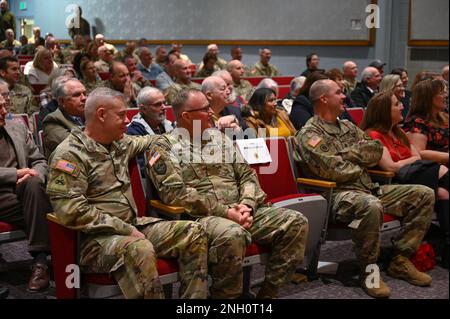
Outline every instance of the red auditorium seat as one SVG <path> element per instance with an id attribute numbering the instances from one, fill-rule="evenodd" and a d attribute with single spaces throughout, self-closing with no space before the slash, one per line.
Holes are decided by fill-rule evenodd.
<path id="1" fill-rule="evenodd" d="M 354 108 L 348 108 L 346 109 L 349 114 L 358 126 L 361 124 L 364 116 L 364 109 L 360 107 L 356 107 Z"/>
<path id="2" fill-rule="evenodd" d="M 105 81 L 109 79 L 110 76 L 108 72 L 98 72 L 99 77 L 100 75 L 101 80 Z"/>
<path id="3" fill-rule="evenodd" d="M 271 203 L 276 207 L 288 208 L 299 211 L 309 220 L 309 232 L 303 267 L 311 277 L 315 277 L 317 269 L 323 232 L 326 228 L 327 218 L 327 202 L 322 196 L 312 193 L 299 194 L 296 181 L 290 158 L 291 154 L 286 140 L 281 137 L 274 137 L 272 138 L 266 138 L 265 141 L 271 156 L 272 162 L 267 164 L 255 164 L 251 165 L 256 171 L 261 187 L 267 195 L 266 201 Z"/>
<path id="4" fill-rule="evenodd" d="M 276 98 L 280 99 L 284 99 L 286 96 L 290 91 L 290 86 L 282 85 L 280 85 L 279 88 L 278 97 Z"/>
<path id="5" fill-rule="evenodd" d="M 62 226 L 57 219 L 55 215 L 49 213 L 48 218 L 52 252 L 52 259 L 55 283 L 56 287 L 56 297 L 59 299 L 73 299 L 83 297 L 79 287 L 75 287 L 71 288 L 66 285 L 66 280 L 69 274 L 66 269 L 67 265 L 78 264 L 79 248 L 79 234 L 75 231 Z M 112 297 L 121 293 L 114 278 L 109 274 L 82 274 L 83 296 L 94 298 L 99 298 Z M 148 205 L 140 178 L 137 164 L 135 158 L 129 162 L 130 177 L 132 190 L 137 207 L 139 216 L 145 216 L 148 212 Z M 162 285 L 170 285 L 178 281 L 178 265 L 176 259 L 157 259 L 157 267 Z"/>

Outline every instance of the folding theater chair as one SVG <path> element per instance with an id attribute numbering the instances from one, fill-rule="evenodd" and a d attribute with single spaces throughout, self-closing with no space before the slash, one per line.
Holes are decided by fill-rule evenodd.
<path id="1" fill-rule="evenodd" d="M 302 194 L 298 192 L 297 186 L 290 159 L 291 155 L 286 140 L 280 137 L 273 137 L 265 139 L 266 144 L 271 155 L 272 163 L 266 164 L 255 164 L 251 165 L 256 171 L 261 187 L 267 195 L 266 201 L 272 203 L 274 207 L 287 208 L 301 212 L 309 220 L 309 231 L 304 260 L 302 267 L 311 279 L 316 277 L 318 262 L 320 251 L 322 234 L 326 228 L 327 216 L 327 201 L 320 195 L 312 193 L 306 193 Z"/>
<path id="2" fill-rule="evenodd" d="M 91 298 L 106 298 L 120 296 L 121 292 L 113 276 L 109 274 L 95 274 L 81 273 L 81 283 L 82 287 L 74 287 L 74 285 L 67 284 L 70 279 L 70 265 L 77 265 L 79 260 L 80 233 L 74 230 L 68 229 L 62 225 L 54 214 L 49 214 L 47 217 L 49 224 L 49 230 L 51 242 L 53 270 L 56 288 L 56 296 L 60 299 L 72 299 L 84 297 Z M 178 281 L 178 265 L 176 259 L 169 259 L 157 258 L 157 266 L 160 280 L 164 287 L 166 293 L 166 297 L 170 297 L 171 289 L 172 284 Z M 139 216 L 145 216 L 148 209 L 148 205 L 139 176 L 139 172 L 135 158 L 129 162 L 129 168 L 132 191 L 137 207 Z"/>

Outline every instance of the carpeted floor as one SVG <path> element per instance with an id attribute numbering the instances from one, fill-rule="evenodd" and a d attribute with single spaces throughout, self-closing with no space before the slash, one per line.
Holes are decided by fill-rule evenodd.
<path id="1" fill-rule="evenodd" d="M 343 241 L 339 242 L 328 242 L 322 246 L 320 260 L 327 261 L 339 262 L 339 267 L 336 275 L 321 275 L 315 280 L 298 284 L 290 283 L 283 288 L 280 293 L 280 298 L 287 299 L 371 299 L 359 287 L 357 282 L 358 268 L 355 257 L 352 251 L 352 245 L 350 241 Z M 20 242 L 0 245 L 0 285 L 9 287 L 10 291 L 9 299 L 50 299 L 55 298 L 55 290 L 53 286 L 44 293 L 29 293 L 26 289 L 32 259 L 26 251 L 26 242 Z M 391 299 L 449 299 L 449 270 L 437 266 L 428 273 L 434 278 L 431 286 L 423 288 L 413 286 L 404 281 L 392 278 L 382 273 L 384 279 L 392 291 Z M 252 272 L 252 280 L 263 279 L 264 266 L 255 266 Z M 389 242 L 390 236 L 385 234 L 383 238 L 383 256 L 389 251 Z M 254 292 L 258 290 L 256 285 Z M 177 297 L 176 291 L 173 297 Z"/>

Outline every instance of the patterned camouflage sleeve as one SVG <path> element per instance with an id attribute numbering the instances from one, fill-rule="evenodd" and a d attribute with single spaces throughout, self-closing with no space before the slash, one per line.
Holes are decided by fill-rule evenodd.
<path id="1" fill-rule="evenodd" d="M 317 132 L 311 129 L 307 130 L 302 130 L 300 134 L 297 134 L 297 141 L 299 148 L 301 161 L 306 164 L 311 172 L 315 175 L 323 179 L 335 181 L 339 183 L 343 183 L 357 179 L 363 171 L 360 166 L 344 159 L 337 151 L 332 143 L 326 143 L 321 136 L 321 132 Z M 318 143 L 314 142 L 316 141 L 321 141 Z"/>
<path id="2" fill-rule="evenodd" d="M 152 135 L 140 136 L 135 136 L 125 135 L 124 138 L 128 144 L 128 151 L 130 155 L 130 158 L 133 158 L 139 154 L 140 154 L 146 151 L 154 140 L 155 140 L 156 136 Z"/>
<path id="3" fill-rule="evenodd" d="M 35 112 L 39 112 L 39 106 L 36 99 L 33 96 L 31 90 L 28 90 L 27 93 L 27 97 L 26 113 L 31 117 Z"/>
<path id="4" fill-rule="evenodd" d="M 350 129 L 356 130 L 356 133 L 359 140 L 359 143 L 353 145 L 347 148 L 340 152 L 343 159 L 362 166 L 365 167 L 369 167 L 377 165 L 381 159 L 383 152 L 383 146 L 381 142 L 377 140 L 373 140 L 366 134 L 362 130 L 355 126 L 351 123 L 346 124 L 354 126 Z"/>
<path id="5" fill-rule="evenodd" d="M 187 186 L 184 182 L 182 174 L 182 170 L 178 161 L 172 152 L 170 143 L 166 137 L 158 135 L 158 139 L 151 145 L 151 151 L 148 156 L 147 172 L 158 192 L 160 199 L 166 204 L 184 207 L 187 213 L 193 216 L 208 216 L 212 215 L 227 218 L 228 206 L 219 203 L 216 198 L 212 196 L 199 194 L 195 188 Z"/>
<path id="6" fill-rule="evenodd" d="M 134 227 L 118 218 L 110 215 L 89 203 L 86 195 L 88 191 L 88 175 L 81 159 L 64 149 L 57 148 L 49 160 L 50 166 L 49 180 L 47 187 L 47 194 L 49 195 L 54 211 L 58 218 L 66 227 L 88 233 L 107 233 L 123 235 L 130 235 Z"/>

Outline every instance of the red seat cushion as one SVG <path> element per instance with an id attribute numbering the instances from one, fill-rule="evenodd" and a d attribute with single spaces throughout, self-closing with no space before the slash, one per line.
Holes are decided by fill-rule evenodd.
<path id="1" fill-rule="evenodd" d="M 0 233 L 5 232 L 7 232 L 17 230 L 20 228 L 16 226 L 5 222 L 1 222 L 0 220 Z"/>
<path id="2" fill-rule="evenodd" d="M 398 219 L 388 214 L 384 214 L 384 218 L 383 222 L 385 223 L 397 220 Z"/>
<path id="3" fill-rule="evenodd" d="M 245 257 L 252 256 L 270 252 L 270 248 L 268 246 L 264 246 L 252 243 L 248 247 L 247 245 L 246 253 Z"/>
<path id="4" fill-rule="evenodd" d="M 270 200 L 271 203 L 275 203 L 280 202 L 291 199 L 299 198 L 303 197 L 318 196 L 318 194 L 310 193 L 308 194 L 292 194 L 275 198 L 271 199 Z"/>
<path id="5" fill-rule="evenodd" d="M 105 274 L 83 274 L 84 281 L 91 284 L 104 285 L 117 285 L 115 278 L 110 274 L 105 273 Z M 174 259 L 157 259 L 157 265 L 158 273 L 160 276 L 178 272 L 178 262 Z"/>

